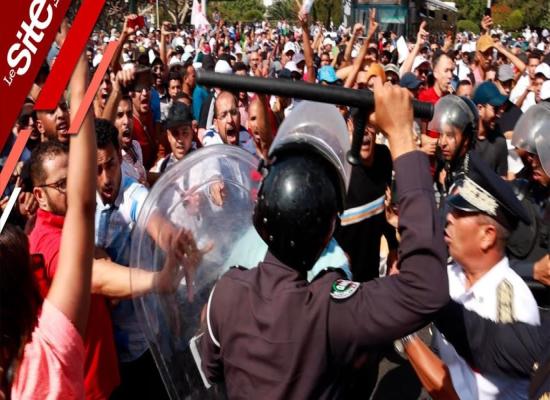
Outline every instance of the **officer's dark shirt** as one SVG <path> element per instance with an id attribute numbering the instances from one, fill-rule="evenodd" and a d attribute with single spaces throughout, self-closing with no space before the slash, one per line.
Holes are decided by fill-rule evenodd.
<path id="1" fill-rule="evenodd" d="M 265 260 L 256 268 L 249 270 L 232 269 L 221 278 L 214 289 L 207 313 L 209 327 L 201 342 L 202 366 L 206 376 L 211 382 L 224 381 L 229 399 L 331 399 L 339 397 L 339 383 L 345 371 L 357 353 L 371 346 L 389 342 L 418 329 L 427 322 L 428 316 L 448 302 L 448 286 L 445 266 L 446 254 L 441 225 L 437 217 L 427 156 L 417 151 L 400 156 L 395 162 L 400 219 L 401 241 L 399 251 L 401 274 L 362 283 L 354 294 L 338 301 L 330 296 L 333 283 L 342 276 L 337 272 L 328 272 L 308 284 L 303 276 L 268 253 Z"/>
<path id="2" fill-rule="evenodd" d="M 359 281 L 365 281 L 379 277 L 380 244 L 382 233 L 386 236 L 390 250 L 398 247 L 394 229 L 387 222 L 383 211 L 359 222 L 339 227 L 335 234 L 336 240 L 349 257 L 354 280 Z M 375 144 L 373 165 L 368 167 L 363 165 L 353 166 L 348 190 L 346 198 L 346 208 L 349 209 L 361 206 L 384 197 L 386 188 L 391 184 L 392 164 L 390 152 L 387 146 Z"/>
<path id="3" fill-rule="evenodd" d="M 486 138 L 482 139 L 477 139 L 474 147 L 474 151 L 479 154 L 482 159 L 489 165 L 492 170 L 500 176 L 506 176 L 508 171 L 508 164 L 507 159 L 508 153 L 506 139 L 501 135 L 499 131 L 495 130 L 496 131 L 489 132 Z"/>

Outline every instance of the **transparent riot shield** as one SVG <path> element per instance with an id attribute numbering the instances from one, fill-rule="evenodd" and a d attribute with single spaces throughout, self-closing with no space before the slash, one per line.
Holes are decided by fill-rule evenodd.
<path id="1" fill-rule="evenodd" d="M 265 254 L 266 246 L 258 236 L 252 224 L 253 206 L 261 176 L 257 171 L 258 162 L 252 155 L 235 146 L 215 145 L 195 151 L 166 171 L 152 189 L 144 204 L 133 232 L 131 254 L 131 282 L 144 270 L 155 272 L 155 292 L 133 298 L 135 310 L 171 399 L 197 399 L 224 398 L 224 389 L 210 384 L 203 375 L 200 365 L 200 341 L 205 327 L 204 314 L 210 291 L 218 279 L 232 266 L 240 265 L 249 268 L 256 266 Z M 150 237 L 151 225 L 160 225 L 158 237 Z M 171 289 L 166 291 L 166 280 L 174 280 Z"/>

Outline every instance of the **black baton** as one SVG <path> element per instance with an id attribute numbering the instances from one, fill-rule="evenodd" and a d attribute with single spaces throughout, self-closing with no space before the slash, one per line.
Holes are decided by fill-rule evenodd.
<path id="1" fill-rule="evenodd" d="M 283 79 L 253 77 L 224 74 L 198 70 L 196 77 L 196 83 L 210 87 L 215 87 L 234 92 L 250 92 L 288 97 L 339 105 L 343 105 L 368 110 L 375 110 L 374 97 L 372 92 L 365 90 L 359 90 L 333 86 L 327 86 Z M 433 113 L 433 104 L 413 100 L 413 114 L 415 118 L 431 120 Z"/>

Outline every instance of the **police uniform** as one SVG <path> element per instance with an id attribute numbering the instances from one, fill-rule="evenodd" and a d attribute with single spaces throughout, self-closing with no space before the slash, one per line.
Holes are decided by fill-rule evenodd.
<path id="1" fill-rule="evenodd" d="M 451 302 L 445 309 L 447 315 L 453 318 L 439 319 L 438 324 L 450 324 L 455 328 L 452 333 L 456 335 L 456 339 L 469 347 L 465 353 L 459 351 L 477 370 L 497 376 L 514 377 L 531 380 L 529 392 L 529 398 L 538 400 L 550 395 L 550 318 L 542 318 L 542 325 L 536 326 L 520 322 L 501 324 L 485 318 L 474 312 L 465 309 L 457 303 Z"/>
<path id="2" fill-rule="evenodd" d="M 338 271 L 329 271 L 308 284 L 304 275 L 281 261 L 270 252 L 258 267 L 250 270 L 232 269 L 220 279 L 211 293 L 207 308 L 207 332 L 201 341 L 202 369 L 210 382 L 224 381 L 230 399 L 338 399 L 342 389 L 339 385 L 357 354 L 368 347 L 390 342 L 422 327 L 427 321 L 429 315 L 448 302 L 445 267 L 446 251 L 433 197 L 432 184 L 427 156 L 417 151 L 404 155 L 395 160 L 400 219 L 401 245 L 399 250 L 401 274 L 364 283 L 346 281 Z"/>
<path id="3" fill-rule="evenodd" d="M 540 325 L 540 319 L 536 301 L 524 281 L 510 268 L 507 257 L 504 257 L 469 288 L 464 270 L 459 264 L 455 263 L 448 267 L 449 291 L 451 299 L 467 310 L 474 312 L 481 317 L 497 322 L 506 323 L 517 321 L 533 325 Z M 528 217 L 508 184 L 490 170 L 488 166 L 474 153 L 468 155 L 465 165 L 465 175 L 463 180 L 457 184 L 459 190 L 447 200 L 450 206 L 468 212 L 480 212 L 490 216 L 507 228 L 512 230 L 519 219 L 528 222 Z M 442 333 L 436 330 L 434 337 L 434 344 L 441 358 L 449 368 L 454 388 L 461 399 L 527 398 L 529 379 L 510 376 L 499 376 L 489 373 L 481 373 L 473 368 L 456 350 L 454 346 L 456 338 L 452 335 L 453 324 L 445 324 Z M 457 348 L 464 345 L 457 343 Z"/>

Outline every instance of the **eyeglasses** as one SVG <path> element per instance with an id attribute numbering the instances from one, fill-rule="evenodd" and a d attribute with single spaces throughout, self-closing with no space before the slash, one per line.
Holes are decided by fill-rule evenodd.
<path id="1" fill-rule="evenodd" d="M 239 112 L 237 108 L 232 108 L 232 109 L 222 112 L 217 115 L 217 119 L 223 120 L 224 119 L 229 115 L 234 116 L 236 116 L 238 113 Z"/>
<path id="2" fill-rule="evenodd" d="M 67 178 L 61 178 L 61 179 L 53 183 L 40 185 L 36 187 L 45 188 L 51 188 L 63 194 L 67 193 L 66 192 L 67 182 Z"/>

